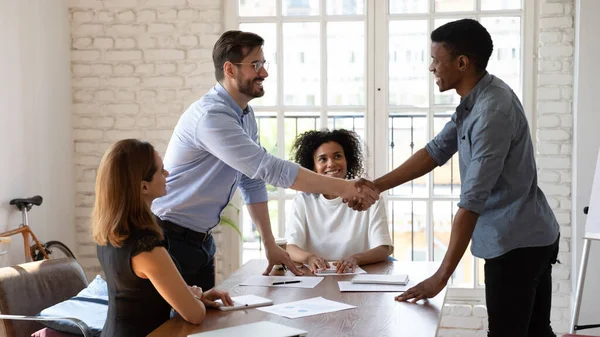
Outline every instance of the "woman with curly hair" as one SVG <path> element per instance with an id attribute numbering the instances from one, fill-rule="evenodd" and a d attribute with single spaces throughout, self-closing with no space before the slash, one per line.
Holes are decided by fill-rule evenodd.
<path id="1" fill-rule="evenodd" d="M 385 201 L 380 199 L 369 210 L 362 212 L 354 211 L 345 205 L 339 196 L 299 193 L 294 199 L 293 204 L 286 221 L 287 250 L 294 261 L 305 264 L 313 272 L 331 267 L 328 261 L 333 261 L 337 273 L 342 273 L 348 270 L 354 271 L 356 266 L 384 261 L 394 251 L 388 227 Z M 309 131 L 297 136 L 292 147 L 293 159 L 303 167 L 327 176 L 344 179 L 354 179 L 364 174 L 363 157 L 360 140 L 355 132 L 342 129 L 337 130 Z"/>

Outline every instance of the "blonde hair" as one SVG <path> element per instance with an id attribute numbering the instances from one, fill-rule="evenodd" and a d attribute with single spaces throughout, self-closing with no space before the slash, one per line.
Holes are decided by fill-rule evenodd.
<path id="1" fill-rule="evenodd" d="M 109 244 L 116 247 L 120 247 L 134 229 L 145 229 L 155 232 L 160 239 L 164 238 L 161 229 L 156 222 L 148 204 L 143 199 L 141 193 L 142 181 L 151 181 L 153 176 L 158 169 L 155 165 L 154 148 L 150 143 L 140 141 L 136 139 L 125 139 L 113 144 L 104 155 L 98 169 L 95 187 L 95 204 L 92 214 L 91 225 L 93 240 L 100 245 L 105 245 Z"/>

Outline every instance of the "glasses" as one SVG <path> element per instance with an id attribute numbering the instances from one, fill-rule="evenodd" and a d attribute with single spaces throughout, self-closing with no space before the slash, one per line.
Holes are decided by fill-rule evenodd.
<path id="1" fill-rule="evenodd" d="M 269 66 L 269 62 L 267 61 L 254 61 L 256 62 L 246 63 L 232 63 L 238 65 L 245 64 L 249 64 L 253 66 L 255 71 L 258 73 L 259 73 L 264 67 L 265 71 L 268 71 Z"/>

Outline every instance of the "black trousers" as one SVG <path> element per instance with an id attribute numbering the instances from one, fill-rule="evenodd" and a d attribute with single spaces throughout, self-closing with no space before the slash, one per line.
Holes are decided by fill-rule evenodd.
<path id="1" fill-rule="evenodd" d="M 200 287 L 204 290 L 209 290 L 215 286 L 215 270 L 214 259 L 216 248 L 213 237 L 209 234 L 204 240 L 198 238 L 198 233 L 177 225 L 172 222 L 155 217 L 156 221 L 163 230 L 165 237 L 166 247 L 176 265 L 185 281 L 190 286 L 195 285 Z"/>
<path id="2" fill-rule="evenodd" d="M 518 248 L 494 259 L 486 259 L 484 268 L 485 272 L 486 299 L 489 326 L 488 337 L 556 337 L 550 325 L 550 318 L 552 291 L 552 264 L 557 263 L 559 236 L 555 243 L 544 247 Z"/>

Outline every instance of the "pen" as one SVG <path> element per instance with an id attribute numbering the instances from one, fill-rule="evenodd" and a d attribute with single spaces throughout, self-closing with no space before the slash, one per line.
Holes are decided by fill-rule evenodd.
<path id="1" fill-rule="evenodd" d="M 298 280 L 294 280 L 296 281 L 291 281 L 275 282 L 271 284 L 273 285 L 277 285 L 288 284 L 299 283 L 302 281 Z"/>

